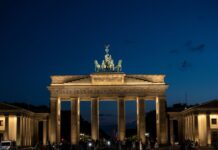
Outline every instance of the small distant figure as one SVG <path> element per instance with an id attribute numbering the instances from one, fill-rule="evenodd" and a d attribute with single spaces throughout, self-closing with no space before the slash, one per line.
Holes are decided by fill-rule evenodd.
<path id="1" fill-rule="evenodd" d="M 47 141 L 47 143 L 46 150 L 52 150 L 52 146 L 50 142 L 51 141 Z"/>
<path id="2" fill-rule="evenodd" d="M 197 141 L 195 143 L 195 149 L 198 150 L 199 150 L 199 145 Z"/>
<path id="3" fill-rule="evenodd" d="M 149 140 L 146 147 L 146 149 L 150 150 L 151 149 L 151 145 Z"/>
<path id="4" fill-rule="evenodd" d="M 155 150 L 158 150 L 159 148 L 158 142 L 156 140 L 154 147 Z"/>

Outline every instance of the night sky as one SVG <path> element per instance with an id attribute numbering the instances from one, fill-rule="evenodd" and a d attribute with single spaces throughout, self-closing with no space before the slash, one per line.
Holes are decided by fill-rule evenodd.
<path id="1" fill-rule="evenodd" d="M 50 75 L 81 74 L 89 74 L 94 72 L 94 59 L 101 61 L 104 56 L 104 45 L 107 43 L 111 44 L 110 53 L 117 64 L 118 59 L 123 59 L 123 71 L 127 74 L 166 74 L 166 81 L 170 86 L 167 92 L 167 100 L 169 106 L 175 103 L 182 102 L 187 102 L 191 104 L 199 103 L 218 98 L 218 0 L 144 0 L 140 1 L 130 0 L 101 0 L 97 1 L 93 0 L 57 1 L 59 0 L 44 1 L 16 0 L 12 1 L 8 0 L 0 0 L 0 67 L 1 71 L 0 76 L 1 81 L 0 92 L 0 101 L 12 101 L 30 103 L 38 105 L 43 104 L 49 105 L 49 94 L 47 87 L 50 83 Z M 116 110 L 116 104 L 111 102 L 111 108 L 102 104 L 101 110 L 105 109 L 106 113 L 110 114 L 112 110 Z M 133 109 L 131 105 L 136 105 L 128 102 L 126 110 L 131 113 Z M 82 112 L 85 113 L 91 109 L 85 102 Z"/>

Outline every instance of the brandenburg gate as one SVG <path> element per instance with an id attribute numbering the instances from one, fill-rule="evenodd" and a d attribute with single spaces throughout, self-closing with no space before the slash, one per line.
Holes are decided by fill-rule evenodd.
<path id="1" fill-rule="evenodd" d="M 71 101 L 71 144 L 78 144 L 80 133 L 80 101 L 87 100 L 91 101 L 91 137 L 94 141 L 99 139 L 99 102 L 109 100 L 117 100 L 118 124 L 118 140 L 123 141 L 125 138 L 125 100 L 136 100 L 137 120 L 137 135 L 138 139 L 145 143 L 146 124 L 145 121 L 145 100 L 154 100 L 156 103 L 156 120 L 157 140 L 159 144 L 168 144 L 168 130 L 166 111 L 166 101 L 165 92 L 169 86 L 164 81 L 165 75 L 155 75 L 133 74 L 126 74 L 122 72 L 122 60 L 118 60 L 118 65 L 114 66 L 113 60 L 109 52 L 109 46 L 106 46 L 105 52 L 106 50 L 105 58 L 100 65 L 96 59 L 95 62 L 95 73 L 88 75 L 73 75 L 51 76 L 51 83 L 48 88 L 50 92 L 50 110 L 49 137 L 50 143 L 60 142 L 61 138 L 61 101 Z"/>

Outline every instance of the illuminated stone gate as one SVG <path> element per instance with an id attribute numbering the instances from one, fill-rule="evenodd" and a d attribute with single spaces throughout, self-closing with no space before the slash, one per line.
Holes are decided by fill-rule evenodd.
<path id="1" fill-rule="evenodd" d="M 113 60 L 108 53 L 109 49 L 106 46 L 106 54 L 101 66 L 95 60 L 96 72 L 89 75 L 73 75 L 51 76 L 51 83 L 49 87 L 50 95 L 50 116 L 49 139 L 52 142 L 60 142 L 61 138 L 61 101 L 71 101 L 71 144 L 78 144 L 80 132 L 80 101 L 87 100 L 91 101 L 91 136 L 93 140 L 99 139 L 99 102 L 107 100 L 117 100 L 118 118 L 118 140 L 123 141 L 125 138 L 125 100 L 136 100 L 137 118 L 137 135 L 138 139 L 145 143 L 145 134 L 146 130 L 145 117 L 145 100 L 152 100 L 156 101 L 156 117 L 157 139 L 160 144 L 168 144 L 168 138 L 166 108 L 166 101 L 165 92 L 169 86 L 164 81 L 165 75 L 160 75 L 126 74 L 121 71 L 121 60 L 119 61 L 117 66 L 113 67 Z M 111 63 L 112 67 L 110 67 Z"/>

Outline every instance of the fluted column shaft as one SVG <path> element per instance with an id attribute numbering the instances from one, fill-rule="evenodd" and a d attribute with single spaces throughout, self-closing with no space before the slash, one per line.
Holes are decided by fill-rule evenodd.
<path id="1" fill-rule="evenodd" d="M 29 119 L 29 115 L 26 119 L 27 129 L 26 127 L 27 131 L 26 135 L 27 137 L 27 145 L 30 146 L 30 128 Z"/>
<path id="2" fill-rule="evenodd" d="M 22 142 L 21 144 L 22 136 L 21 138 L 22 134 L 22 117 L 21 116 L 17 116 L 17 137 L 16 144 L 19 146 L 21 146 Z"/>
<path id="3" fill-rule="evenodd" d="M 174 127 L 173 120 L 170 120 L 170 142 L 173 146 L 174 142 Z"/>
<path id="4" fill-rule="evenodd" d="M 71 102 L 71 144 L 75 145 L 79 143 L 80 127 L 80 102 L 79 98 L 74 98 L 76 99 L 72 99 Z"/>
<path id="5" fill-rule="evenodd" d="M 39 142 L 38 131 L 38 120 L 34 120 L 34 126 L 33 124 L 34 128 L 34 144 L 37 144 Z"/>
<path id="6" fill-rule="evenodd" d="M 22 123 L 22 133 L 21 138 L 22 136 L 21 145 L 24 146 L 25 146 L 25 133 L 26 129 L 25 126 L 25 117 L 24 115 L 21 119 Z"/>
<path id="7" fill-rule="evenodd" d="M 50 98 L 50 110 L 51 108 L 50 113 L 51 111 L 50 116 L 50 134 L 49 132 L 50 137 L 49 138 L 52 144 L 53 143 L 60 142 L 61 136 L 60 138 L 61 134 L 60 135 L 61 131 L 61 102 L 60 98 Z"/>
<path id="8" fill-rule="evenodd" d="M 183 134 L 184 128 L 184 122 L 181 120 L 184 119 L 180 117 L 178 120 L 178 134 L 179 142 L 181 143 L 183 141 L 183 137 L 184 133 Z"/>
<path id="9" fill-rule="evenodd" d="M 137 135 L 139 141 L 140 139 L 143 144 L 145 143 L 145 131 L 146 133 L 145 128 L 145 105 L 144 100 L 145 99 L 137 98 L 136 102 L 137 110 Z"/>
<path id="10" fill-rule="evenodd" d="M 59 97 L 57 100 L 57 106 L 56 104 L 57 110 L 57 121 L 56 119 L 57 123 L 57 142 L 60 142 L 61 140 L 61 100 Z"/>
<path id="11" fill-rule="evenodd" d="M 57 98 L 50 98 L 50 124 L 49 122 L 50 126 L 49 133 L 49 137 L 51 144 L 56 143 L 57 133 L 56 134 L 57 130 L 57 106 L 56 108 L 57 104 Z"/>
<path id="12" fill-rule="evenodd" d="M 167 123 L 166 106 L 166 102 L 165 97 L 156 97 L 156 120 L 157 136 L 157 140 L 159 144 L 164 144 L 162 145 L 168 144 L 168 127 Z"/>
<path id="13" fill-rule="evenodd" d="M 208 112 L 206 117 L 207 123 L 206 122 L 207 133 L 207 144 L 210 145 L 211 145 L 211 135 L 210 122 L 210 115 Z"/>
<path id="14" fill-rule="evenodd" d="M 9 136 L 9 116 L 7 115 L 5 115 L 5 127 L 4 136 L 4 140 L 8 140 Z"/>
<path id="15" fill-rule="evenodd" d="M 43 120 L 43 145 L 46 145 L 47 139 L 47 121 L 45 120 Z"/>
<path id="16" fill-rule="evenodd" d="M 97 98 L 93 98 L 91 101 L 91 135 L 92 139 L 96 141 L 97 140 L 99 139 L 99 102 Z"/>
<path id="17" fill-rule="evenodd" d="M 199 137 L 198 124 L 198 114 L 194 114 L 194 127 L 195 141 L 197 141 L 199 144 L 200 140 L 199 142 Z"/>
<path id="18" fill-rule="evenodd" d="M 117 102 L 118 114 L 118 140 L 122 141 L 125 140 L 125 102 L 123 98 L 118 98 Z"/>

